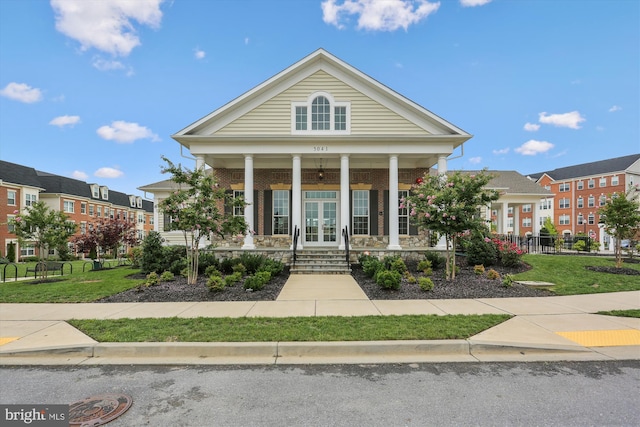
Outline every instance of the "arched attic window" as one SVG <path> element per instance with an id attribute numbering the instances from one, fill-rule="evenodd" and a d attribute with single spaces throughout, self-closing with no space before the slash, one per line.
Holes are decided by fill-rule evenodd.
<path id="1" fill-rule="evenodd" d="M 292 102 L 292 133 L 303 134 L 346 134 L 350 133 L 350 102 L 336 102 L 330 94 L 322 92 L 318 92 L 310 95 L 306 102 Z"/>

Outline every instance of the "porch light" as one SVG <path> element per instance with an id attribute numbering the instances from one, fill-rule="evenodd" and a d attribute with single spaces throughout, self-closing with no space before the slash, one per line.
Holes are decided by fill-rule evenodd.
<path id="1" fill-rule="evenodd" d="M 318 171 L 318 180 L 323 180 L 324 178 L 324 171 L 321 166 L 321 168 Z"/>

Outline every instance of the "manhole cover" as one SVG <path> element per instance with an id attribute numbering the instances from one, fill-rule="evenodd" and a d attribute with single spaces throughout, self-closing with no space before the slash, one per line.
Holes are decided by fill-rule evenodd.
<path id="1" fill-rule="evenodd" d="M 86 427 L 100 426 L 109 422 L 121 415 L 132 405 L 132 397 L 122 394 L 103 394 L 89 397 L 77 402 L 71 404 L 69 410 L 69 426 Z"/>

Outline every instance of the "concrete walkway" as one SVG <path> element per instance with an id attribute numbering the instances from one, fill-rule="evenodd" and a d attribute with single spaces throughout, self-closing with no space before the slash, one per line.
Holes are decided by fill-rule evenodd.
<path id="1" fill-rule="evenodd" d="M 640 291 L 558 297 L 449 300 L 369 300 L 350 275 L 291 275 L 276 301 L 238 302 L 121 303 L 51 304 L 0 304 L 0 365 L 35 364 L 211 364 L 380 363 L 490 361 L 607 360 L 640 359 L 640 319 L 597 315 L 592 313 L 607 310 L 640 309 Z M 65 322 L 70 319 L 97 319 L 183 317 L 257 317 L 402 315 L 405 314 L 434 315 L 461 314 L 511 314 L 513 318 L 466 340 L 354 342 L 187 343 L 98 343 Z"/>

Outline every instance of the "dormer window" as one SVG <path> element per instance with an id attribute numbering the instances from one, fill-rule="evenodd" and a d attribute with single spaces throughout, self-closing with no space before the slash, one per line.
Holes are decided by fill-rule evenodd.
<path id="1" fill-rule="evenodd" d="M 108 188 L 105 186 L 101 186 L 103 187 L 100 187 L 101 194 L 101 198 L 104 200 L 108 200 Z"/>
<path id="2" fill-rule="evenodd" d="M 142 198 L 138 196 L 136 199 L 137 205 L 138 208 L 142 208 Z"/>
<path id="3" fill-rule="evenodd" d="M 292 103 L 292 133 L 317 134 L 326 134 L 330 133 L 347 134 L 350 132 L 350 102 L 336 102 L 330 94 L 323 92 L 316 92 L 309 97 L 306 102 L 296 102 Z"/>
<path id="4" fill-rule="evenodd" d="M 100 188 L 97 184 L 93 184 L 91 185 L 91 189 L 92 197 L 95 198 L 100 198 Z"/>
<path id="5" fill-rule="evenodd" d="M 130 207 L 136 207 L 136 196 L 130 195 L 129 197 Z"/>

